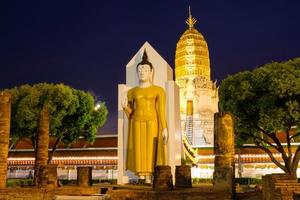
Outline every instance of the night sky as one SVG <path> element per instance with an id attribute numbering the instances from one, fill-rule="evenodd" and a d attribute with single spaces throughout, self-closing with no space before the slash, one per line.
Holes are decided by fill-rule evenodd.
<path id="1" fill-rule="evenodd" d="M 204 36 L 209 45 L 212 74 L 212 78 L 217 79 L 219 83 L 229 74 L 248 69 L 252 69 L 260 65 L 273 61 L 281 61 L 300 56 L 300 1 L 278 0 L 269 1 L 259 0 L 238 1 L 228 0 L 215 0 L 173 1 L 163 0 L 159 1 L 95 0 L 81 1 L 73 0 L 65 1 L 61 0 L 17 1 L 0 1 L 0 88 L 8 88 L 27 83 L 32 84 L 42 82 L 64 83 L 76 88 L 91 91 L 101 100 L 105 101 L 110 113 L 107 125 L 103 128 L 103 132 L 116 132 L 117 124 L 117 84 L 125 82 L 125 66 L 146 40 L 162 55 L 173 68 L 176 44 L 181 35 L 186 29 L 185 21 L 188 16 L 188 5 L 192 6 L 192 15 L 198 20 L 196 27 Z"/>

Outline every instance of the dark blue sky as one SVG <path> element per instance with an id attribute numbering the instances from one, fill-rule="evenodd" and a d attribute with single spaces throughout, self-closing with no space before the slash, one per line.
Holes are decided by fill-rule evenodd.
<path id="1" fill-rule="evenodd" d="M 196 27 L 205 37 L 209 46 L 213 79 L 217 79 L 219 83 L 229 74 L 248 69 L 273 61 L 281 61 L 300 56 L 300 1 L 278 0 L 269 1 L 259 0 L 246 0 L 242 1 L 224 0 L 215 0 L 173 1 L 169 0 L 155 1 L 113 1 L 93 0 L 79 1 L 75 0 L 23 1 L 0 1 L 0 88 L 9 88 L 20 84 L 46 82 L 64 83 L 76 88 L 92 91 L 102 100 L 106 101 L 110 114 L 109 121 L 104 130 L 110 132 L 116 129 L 117 118 L 116 120 L 117 84 L 125 82 L 125 65 L 145 41 L 149 41 L 152 46 L 174 67 L 174 60 L 176 43 L 186 28 L 185 20 L 188 14 L 188 5 L 192 6 L 192 14 L 198 20 Z"/>

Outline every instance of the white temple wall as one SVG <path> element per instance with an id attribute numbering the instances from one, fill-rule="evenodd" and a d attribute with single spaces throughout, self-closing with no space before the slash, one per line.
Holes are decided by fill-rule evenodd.
<path id="1" fill-rule="evenodd" d="M 93 180 L 106 180 L 117 179 L 118 171 L 119 170 L 113 169 L 93 169 L 92 172 L 92 176 Z M 32 169 L 11 169 L 13 170 L 8 170 L 7 175 L 8 178 L 11 179 L 22 179 L 29 178 L 29 174 L 31 170 L 32 175 L 34 175 L 34 170 Z M 61 180 L 76 180 L 77 178 L 77 171 L 75 168 L 71 169 L 59 168 L 57 169 L 58 179 Z"/>
<path id="2" fill-rule="evenodd" d="M 262 177 L 263 176 L 267 174 L 278 173 L 284 173 L 280 168 L 276 167 L 262 168 L 255 167 L 251 168 L 243 168 L 242 177 L 246 178 L 256 178 L 261 179 Z M 214 164 L 204 164 L 206 165 L 201 165 L 198 167 L 192 167 L 192 178 L 205 178 L 212 179 L 213 177 L 214 168 Z M 238 178 L 239 178 L 238 169 L 238 167 L 236 163 L 235 173 L 235 177 Z M 297 169 L 297 173 L 298 179 L 300 176 L 300 168 Z M 255 166 L 255 164 L 252 165 Z"/>

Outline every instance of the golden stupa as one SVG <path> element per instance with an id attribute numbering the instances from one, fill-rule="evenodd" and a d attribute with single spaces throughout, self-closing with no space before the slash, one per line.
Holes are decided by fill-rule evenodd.
<path id="1" fill-rule="evenodd" d="M 198 30 L 194 28 L 194 24 L 198 21 L 192 17 L 190 10 L 189 11 L 189 17 L 186 21 L 188 28 L 183 34 L 180 38 L 176 46 L 175 65 L 175 75 L 177 80 L 183 78 L 183 79 L 195 77 L 200 77 L 206 78 L 210 80 L 210 67 L 209 52 L 207 43 L 204 38 L 204 37 Z"/>
<path id="2" fill-rule="evenodd" d="M 190 144 L 194 147 L 213 145 L 213 119 L 214 113 L 218 112 L 218 90 L 215 82 L 213 83 L 210 76 L 210 62 L 208 46 L 204 37 L 194 26 L 197 21 L 196 19 L 192 17 L 190 9 L 189 10 L 189 16 L 186 22 L 188 26 L 187 30 L 181 36 L 176 46 L 175 63 L 175 78 L 180 90 L 180 105 L 181 123 L 182 131 Z"/>

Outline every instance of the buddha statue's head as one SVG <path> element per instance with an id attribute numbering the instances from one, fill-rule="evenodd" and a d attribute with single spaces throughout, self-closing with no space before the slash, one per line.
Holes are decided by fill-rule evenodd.
<path id="1" fill-rule="evenodd" d="M 142 57 L 142 61 L 141 62 L 137 64 L 137 68 L 136 68 L 138 76 L 140 82 L 152 82 L 153 72 L 153 67 L 152 63 L 148 61 L 148 57 L 146 51 L 147 50 L 145 50 Z"/>

